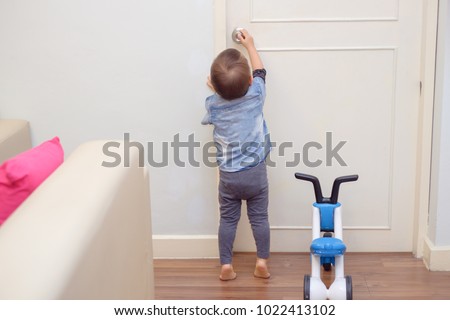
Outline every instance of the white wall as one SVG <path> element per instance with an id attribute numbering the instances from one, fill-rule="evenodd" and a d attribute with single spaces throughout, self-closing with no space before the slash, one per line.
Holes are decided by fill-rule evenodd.
<path id="1" fill-rule="evenodd" d="M 0 118 L 24 118 L 30 121 L 34 145 L 56 135 L 60 137 L 67 154 L 84 141 L 96 139 L 122 139 L 125 133 L 129 133 L 132 140 L 155 143 L 156 159 L 162 159 L 161 142 L 171 142 L 178 132 L 183 142 L 192 132 L 202 145 L 212 138 L 210 128 L 199 125 L 204 113 L 204 99 L 209 93 L 205 81 L 214 52 L 213 25 L 213 0 L 66 0 L 16 0 L 12 1 L 0 0 Z M 164 168 L 150 168 L 153 224 L 154 233 L 158 235 L 212 235 L 217 231 L 216 169 L 203 166 L 182 168 L 175 166 L 170 155 L 171 164 Z M 200 159 L 201 152 L 197 151 L 196 156 Z"/>
<path id="2" fill-rule="evenodd" d="M 450 187 L 450 126 L 448 125 L 450 122 L 450 5 L 448 0 L 442 0 L 439 9 L 438 43 L 436 65 L 436 79 L 434 117 L 433 136 L 432 173 L 430 200 L 430 211 L 428 236 L 435 246 L 450 246 L 450 235 L 449 231 L 450 221 L 450 208 L 448 202 L 448 198 Z"/>

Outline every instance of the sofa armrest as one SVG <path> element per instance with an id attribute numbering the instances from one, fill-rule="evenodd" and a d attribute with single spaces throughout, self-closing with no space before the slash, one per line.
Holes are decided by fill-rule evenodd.
<path id="1" fill-rule="evenodd" d="M 119 166 L 114 168 L 106 168 L 101 165 L 105 158 L 103 150 L 104 141 L 93 141 L 80 146 L 47 180 L 43 182 L 0 228 L 0 299 L 152 299 L 154 295 L 150 206 L 148 177 L 145 168 L 139 167 L 138 152 L 131 152 L 130 167 Z"/>
<path id="2" fill-rule="evenodd" d="M 31 148 L 32 146 L 30 134 L 29 123 L 23 120 L 0 120 L 0 164 L 6 160 L 18 154 Z"/>

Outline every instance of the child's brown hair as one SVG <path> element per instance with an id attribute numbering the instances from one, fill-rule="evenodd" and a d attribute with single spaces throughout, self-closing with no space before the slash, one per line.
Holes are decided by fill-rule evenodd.
<path id="1" fill-rule="evenodd" d="M 244 96 L 247 92 L 250 85 L 250 68 L 247 60 L 237 49 L 226 49 L 217 56 L 212 65 L 210 73 L 211 77 L 211 83 L 218 94 L 223 98 L 227 100 L 232 100 Z"/>

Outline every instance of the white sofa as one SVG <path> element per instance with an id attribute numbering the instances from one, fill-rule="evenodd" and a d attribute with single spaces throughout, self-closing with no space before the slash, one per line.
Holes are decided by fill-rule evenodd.
<path id="1" fill-rule="evenodd" d="M 92 141 L 78 147 L 58 169 L 40 185 L 0 228 L 0 299 L 154 299 L 154 294 L 151 221 L 148 178 L 147 171 L 138 165 L 138 155 L 136 150 L 131 150 L 130 167 L 119 166 L 114 168 L 102 167 L 102 161 L 107 161 L 103 151 L 104 141 Z"/>

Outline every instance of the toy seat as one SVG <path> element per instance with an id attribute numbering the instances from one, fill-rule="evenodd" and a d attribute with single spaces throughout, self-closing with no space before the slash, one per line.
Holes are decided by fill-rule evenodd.
<path id="1" fill-rule="evenodd" d="M 317 238 L 312 241 L 310 248 L 311 253 L 317 256 L 324 257 L 332 257 L 344 255 L 346 250 L 346 246 L 341 239 L 329 237 L 323 237 L 321 238 Z"/>

